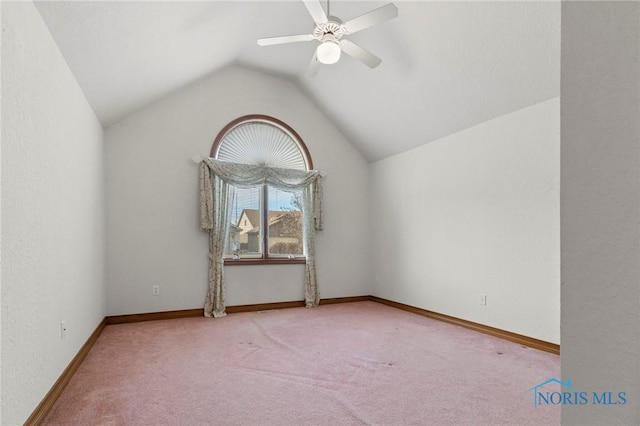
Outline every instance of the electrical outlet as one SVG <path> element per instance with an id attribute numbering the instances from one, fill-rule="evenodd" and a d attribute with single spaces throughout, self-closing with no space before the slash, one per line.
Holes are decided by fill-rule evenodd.
<path id="1" fill-rule="evenodd" d="M 479 297 L 480 306 L 481 305 L 486 306 L 487 304 L 487 295 L 483 294 L 482 293 Z"/>
<path id="2" fill-rule="evenodd" d="M 60 335 L 61 339 L 64 339 L 66 335 L 67 329 L 66 324 L 66 320 L 65 322 L 64 320 L 60 322 Z"/>
<path id="3" fill-rule="evenodd" d="M 159 285 L 153 285 L 152 288 L 152 295 L 157 296 L 161 293 L 160 292 Z"/>

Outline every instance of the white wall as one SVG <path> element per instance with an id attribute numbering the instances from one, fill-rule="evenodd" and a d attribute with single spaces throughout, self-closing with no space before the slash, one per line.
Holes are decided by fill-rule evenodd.
<path id="1" fill-rule="evenodd" d="M 2 2 L 2 337 L 2 421 L 6 424 L 22 424 L 45 395 L 105 315 L 104 268 L 104 212 L 103 131 L 32 2 Z M 69 332 L 63 341 L 60 336 L 60 320 L 66 320 Z"/>
<path id="2" fill-rule="evenodd" d="M 371 167 L 371 227 L 373 254 L 373 295 L 559 344 L 560 335 L 559 224 L 559 99 L 556 98 L 481 124 L 404 153 L 373 163 Z M 481 306 L 478 299 L 481 294 L 487 294 L 487 306 Z"/>
<path id="3" fill-rule="evenodd" d="M 324 182 L 325 230 L 317 235 L 318 274 L 321 298 L 369 295 L 368 220 L 367 187 L 368 165 L 363 158 L 296 85 L 283 79 L 240 67 L 234 66 L 221 71 L 145 108 L 106 130 L 107 210 L 107 282 L 108 314 L 112 315 L 196 308 L 203 306 L 207 283 L 207 237 L 198 225 L 198 169 L 190 159 L 195 154 L 208 155 L 215 136 L 231 120 L 246 114 L 267 114 L 283 120 L 298 132 L 309 149 L 315 168 L 327 173 Z M 303 300 L 303 265 L 298 265 L 229 266 L 225 270 L 227 282 L 227 305 Z M 160 285 L 160 296 L 152 296 L 152 285 Z"/>
<path id="4" fill-rule="evenodd" d="M 562 304 L 562 346 L 561 369 L 564 380 L 571 379 L 576 391 L 594 392 L 627 392 L 628 404 L 615 406 L 587 405 L 562 407 L 562 423 L 567 425 L 640 424 L 640 2 L 562 2 L 562 148 L 561 168 Z"/>
<path id="5" fill-rule="evenodd" d="M 1 352 L 2 342 L 2 266 L 2 243 L 0 237 L 0 405 L 2 401 L 2 356 Z M 0 135 L 0 235 L 2 235 L 2 163 L 2 135 Z M 0 24 L 2 21 L 2 3 L 0 3 Z M 0 407 L 0 425 L 2 425 L 2 410 Z M 0 77 L 0 95 L 2 92 L 2 80 Z M 0 119 L 1 119 L 2 105 L 0 101 Z M 2 33 L 0 27 L 0 41 L 2 38 Z M 0 56 L 0 68 L 1 70 L 2 59 Z M 0 127 L 4 121 L 0 120 Z"/>

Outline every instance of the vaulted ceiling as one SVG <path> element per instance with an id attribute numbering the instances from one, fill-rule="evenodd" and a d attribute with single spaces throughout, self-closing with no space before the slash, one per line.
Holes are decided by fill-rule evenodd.
<path id="1" fill-rule="evenodd" d="M 45 1 L 36 4 L 66 60 L 101 122 L 106 127 L 146 105 L 231 64 L 244 66 L 291 79 L 308 94 L 369 161 L 374 161 L 435 140 L 499 116 L 560 95 L 560 1 L 518 2 L 394 1 L 399 10 L 399 17 L 349 36 L 352 40 L 383 59 L 379 68 L 371 69 L 345 55 L 337 64 L 322 66 L 317 76 L 310 79 L 306 73 L 317 41 L 259 47 L 255 39 L 273 36 L 310 33 L 315 25 L 302 1 L 123 2 Z M 387 3 L 378 1 L 331 1 L 330 13 L 344 21 Z"/>

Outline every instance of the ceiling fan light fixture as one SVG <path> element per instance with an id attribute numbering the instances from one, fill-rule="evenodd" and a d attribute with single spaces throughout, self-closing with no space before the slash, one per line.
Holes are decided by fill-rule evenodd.
<path id="1" fill-rule="evenodd" d="M 380 65 L 381 59 L 361 47 L 357 44 L 344 37 L 363 30 L 398 16 L 398 9 L 394 4 L 390 3 L 344 22 L 338 18 L 331 15 L 329 9 L 329 0 L 327 2 L 326 13 L 320 0 L 303 0 L 305 6 L 313 19 L 315 25 L 312 33 L 264 38 L 258 39 L 258 45 L 263 46 L 316 40 L 320 42 L 315 51 L 309 66 L 308 76 L 312 77 L 316 75 L 320 64 L 334 64 L 340 60 L 342 51 L 370 68 L 375 68 Z"/>
<path id="2" fill-rule="evenodd" d="M 322 63 L 327 65 L 336 63 L 340 59 L 341 53 L 341 49 L 337 42 L 331 40 L 327 40 L 320 44 L 317 48 L 316 52 L 318 61 Z"/>

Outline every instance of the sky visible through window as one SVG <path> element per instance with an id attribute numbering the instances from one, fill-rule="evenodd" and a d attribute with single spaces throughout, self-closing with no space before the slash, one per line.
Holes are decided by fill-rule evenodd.
<path id="1" fill-rule="evenodd" d="M 232 215 L 232 223 L 237 224 L 243 209 L 260 209 L 260 202 L 261 188 L 253 188 L 249 189 L 236 189 L 236 198 Z M 293 194 L 280 190 L 276 190 L 272 188 L 269 194 L 269 211 L 284 211 L 297 210 L 293 203 Z"/>

